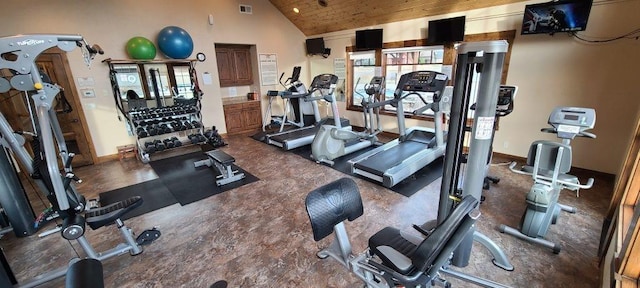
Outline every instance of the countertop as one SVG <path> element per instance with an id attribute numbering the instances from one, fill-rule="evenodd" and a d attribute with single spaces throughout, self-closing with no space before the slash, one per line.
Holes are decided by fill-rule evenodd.
<path id="1" fill-rule="evenodd" d="M 228 105 L 244 103 L 251 102 L 258 102 L 261 100 L 248 100 L 247 96 L 237 96 L 233 97 L 226 97 L 222 98 L 222 101 L 223 105 Z"/>

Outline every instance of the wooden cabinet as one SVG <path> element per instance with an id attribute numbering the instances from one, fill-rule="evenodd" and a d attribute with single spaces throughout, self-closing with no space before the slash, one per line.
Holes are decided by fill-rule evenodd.
<path id="1" fill-rule="evenodd" d="M 216 56 L 218 67 L 218 73 L 221 87 L 240 86 L 253 85 L 250 46 L 244 45 L 228 45 L 218 44 L 216 47 Z"/>
<path id="2" fill-rule="evenodd" d="M 228 135 L 231 135 L 255 132 L 262 127 L 262 121 L 260 101 L 249 101 L 245 102 L 223 105 L 226 125 Z"/>

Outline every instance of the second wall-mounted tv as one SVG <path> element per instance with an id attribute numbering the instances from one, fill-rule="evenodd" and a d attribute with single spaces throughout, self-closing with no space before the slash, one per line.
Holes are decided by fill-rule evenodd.
<path id="1" fill-rule="evenodd" d="M 459 42 L 464 40 L 465 24 L 465 16 L 458 17 L 435 20 L 428 21 L 428 27 L 427 44 L 432 45 L 438 45 L 450 43 Z"/>
<path id="2" fill-rule="evenodd" d="M 381 49 L 383 45 L 383 29 L 369 29 L 365 30 L 356 30 L 356 50 L 366 50 Z"/>
<path id="3" fill-rule="evenodd" d="M 308 55 L 313 55 L 324 54 L 325 52 L 325 46 L 323 38 L 309 38 L 311 39 L 306 39 L 306 50 Z"/>
<path id="4" fill-rule="evenodd" d="M 592 4 L 592 0 L 560 0 L 562 1 L 549 2 L 526 5 L 525 8 L 521 34 L 552 34 L 558 32 L 573 32 L 585 30 L 589 16 Z"/>

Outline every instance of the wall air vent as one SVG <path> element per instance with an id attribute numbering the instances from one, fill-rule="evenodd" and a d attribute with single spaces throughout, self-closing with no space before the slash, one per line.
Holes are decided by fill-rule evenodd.
<path id="1" fill-rule="evenodd" d="M 241 14 L 252 14 L 252 7 L 251 5 L 241 4 L 239 6 L 239 10 Z"/>

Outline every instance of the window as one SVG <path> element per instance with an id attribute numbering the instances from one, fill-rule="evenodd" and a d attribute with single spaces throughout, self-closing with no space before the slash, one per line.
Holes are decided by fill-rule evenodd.
<path id="1" fill-rule="evenodd" d="M 353 100 L 353 105 L 361 107 L 363 98 L 367 97 L 364 87 L 371 79 L 375 74 L 375 51 L 369 51 L 367 52 L 356 52 L 349 55 L 349 60 L 352 61 L 353 73 Z"/>
<path id="2" fill-rule="evenodd" d="M 455 66 L 456 53 L 454 45 L 436 46 L 427 46 L 425 39 L 383 43 L 384 49 L 378 49 L 374 51 L 360 52 L 353 52 L 355 47 L 347 47 L 348 56 L 347 67 L 347 110 L 361 111 L 361 102 L 364 85 L 368 82 L 378 69 L 380 74 L 385 77 L 385 95 L 383 100 L 392 98 L 400 76 L 410 71 L 428 70 L 442 72 L 444 65 Z M 511 48 L 516 34 L 515 30 L 465 35 L 465 41 L 470 42 L 506 39 Z M 430 109 L 419 115 L 413 115 L 409 113 L 423 106 L 422 99 L 417 95 L 410 95 L 403 102 L 403 107 L 407 118 L 431 119 L 433 113 Z M 502 73 L 502 84 L 506 84 L 506 76 L 508 72 L 511 49 L 510 48 L 505 57 L 505 63 Z M 388 105 L 382 109 L 381 114 L 395 116 L 395 107 Z M 472 103 L 476 93 L 476 87 L 472 87 Z M 431 95 L 421 95 L 429 103 Z M 473 112 L 469 111 L 468 117 L 473 118 Z M 370 63 L 377 63 L 372 67 Z"/>
<path id="3" fill-rule="evenodd" d="M 383 68 L 385 79 L 385 100 L 389 100 L 394 98 L 394 91 L 397 86 L 400 76 L 409 72 L 426 70 L 442 72 L 442 63 L 444 51 L 444 47 L 440 46 L 433 46 L 431 47 L 414 47 L 382 50 L 383 64 Z M 410 113 L 426 104 L 422 101 L 432 102 L 432 93 L 421 93 L 408 95 L 402 102 L 404 111 Z M 395 112 L 396 108 L 390 105 L 386 105 L 383 109 Z M 427 110 L 422 113 L 428 115 L 433 115 L 432 110 Z"/>

